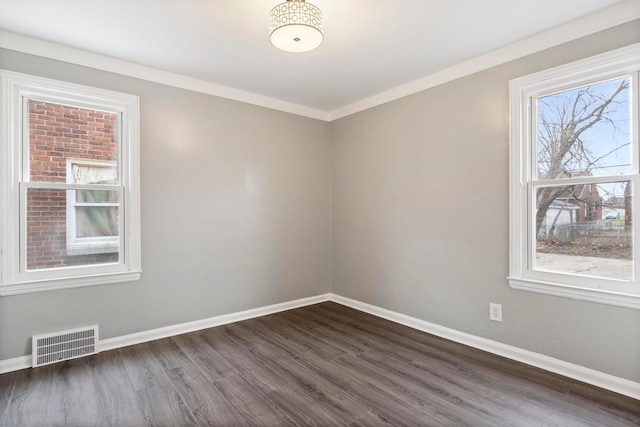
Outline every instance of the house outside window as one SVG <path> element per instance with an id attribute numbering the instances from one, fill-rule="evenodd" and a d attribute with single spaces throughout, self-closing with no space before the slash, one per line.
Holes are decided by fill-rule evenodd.
<path id="1" fill-rule="evenodd" d="M 512 288 L 640 309 L 640 266 L 637 248 L 640 234 L 635 228 L 633 217 L 638 210 L 637 192 L 640 187 L 638 140 L 638 88 L 640 64 L 640 44 L 628 47 L 511 81 L 510 265 L 509 282 Z"/>
<path id="2" fill-rule="evenodd" d="M 2 295 L 135 280 L 140 276 L 138 99 L 134 96 L 15 73 L 2 71 L 3 109 L 2 183 L 0 187 L 2 230 L 2 270 L 0 289 Z"/>

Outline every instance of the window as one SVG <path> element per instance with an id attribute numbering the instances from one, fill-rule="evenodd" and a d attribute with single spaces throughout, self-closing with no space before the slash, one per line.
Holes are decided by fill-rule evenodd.
<path id="1" fill-rule="evenodd" d="M 67 219 L 67 231 L 66 246 L 68 255 L 76 255 L 118 252 L 119 242 L 119 201 L 116 192 L 96 190 L 68 190 L 66 211 Z M 91 161 L 84 159 L 67 159 L 67 183 L 74 184 L 117 184 L 117 162 L 109 162 Z"/>
<path id="2" fill-rule="evenodd" d="M 134 96 L 15 73 L 2 71 L 2 129 L 0 205 L 1 257 L 0 295 L 137 280 L 140 276 L 140 260 L 138 99 Z"/>
<path id="3" fill-rule="evenodd" d="M 628 47 L 511 81 L 510 269 L 509 282 L 512 288 L 640 309 L 640 277 L 637 221 L 633 216 L 640 212 L 636 193 L 640 187 L 638 137 L 638 90 L 640 63 L 640 44 Z"/>

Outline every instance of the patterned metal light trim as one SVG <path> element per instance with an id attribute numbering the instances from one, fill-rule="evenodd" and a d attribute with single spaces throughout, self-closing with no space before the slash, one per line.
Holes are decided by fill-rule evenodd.
<path id="1" fill-rule="evenodd" d="M 275 31 L 279 30 L 283 27 L 290 26 L 305 26 L 313 28 L 319 32 L 320 41 L 323 37 L 322 16 L 322 12 L 318 7 L 303 0 L 289 0 L 276 6 L 271 10 L 269 23 L 270 29 L 270 35 L 273 35 Z"/>

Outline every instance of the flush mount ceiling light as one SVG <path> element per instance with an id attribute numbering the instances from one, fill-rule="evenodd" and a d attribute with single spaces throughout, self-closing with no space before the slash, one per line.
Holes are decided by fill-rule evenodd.
<path id="1" fill-rule="evenodd" d="M 270 41 L 277 48 L 284 51 L 297 53 L 304 52 L 314 49 L 320 45 L 323 40 L 322 23 L 322 13 L 319 8 L 303 0 L 288 0 L 272 9 L 270 15 Z"/>

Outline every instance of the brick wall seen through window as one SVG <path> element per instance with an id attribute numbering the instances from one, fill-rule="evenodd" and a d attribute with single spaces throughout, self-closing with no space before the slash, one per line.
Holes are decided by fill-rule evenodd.
<path id="1" fill-rule="evenodd" d="M 30 100 L 28 104 L 29 116 L 29 167 L 30 181 L 35 182 L 67 183 L 67 159 L 76 159 L 113 162 L 117 160 L 118 147 L 117 134 L 117 114 L 39 101 Z M 26 227 L 27 269 L 31 270 L 76 265 L 98 264 L 118 261 L 118 252 L 80 255 L 70 255 L 67 250 L 67 190 L 33 189 L 27 193 Z"/>

